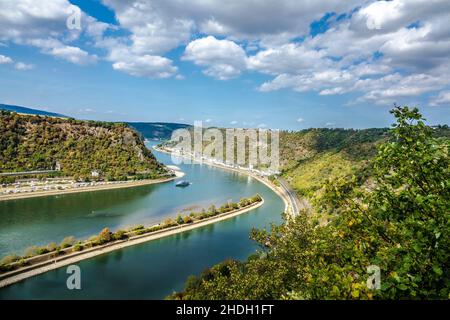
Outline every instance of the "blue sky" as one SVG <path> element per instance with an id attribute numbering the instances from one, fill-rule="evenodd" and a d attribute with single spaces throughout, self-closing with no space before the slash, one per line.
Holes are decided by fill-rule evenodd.
<path id="1" fill-rule="evenodd" d="M 359 128 L 388 126 L 393 120 L 387 111 L 395 104 L 417 105 L 431 123 L 450 124 L 450 82 L 448 75 L 450 60 L 450 28 L 443 23 L 450 18 L 448 1 L 437 1 L 427 6 L 427 1 L 320 1 L 296 5 L 289 1 L 268 1 L 260 5 L 250 1 L 239 1 L 226 5 L 218 1 L 182 0 L 154 1 L 150 0 L 118 1 L 54 0 L 29 4 L 29 0 L 0 2 L 0 102 L 44 109 L 87 119 L 122 121 L 165 121 L 191 123 L 198 120 L 212 126 L 265 127 L 297 130 L 312 127 L 350 127 Z M 66 20 L 75 15 L 80 21 L 80 29 L 68 30 Z"/>

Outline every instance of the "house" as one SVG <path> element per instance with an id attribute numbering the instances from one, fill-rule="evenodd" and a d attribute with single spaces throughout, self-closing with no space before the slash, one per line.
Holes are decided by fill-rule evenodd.
<path id="1" fill-rule="evenodd" d="M 98 170 L 95 170 L 91 171 L 91 177 L 94 178 L 98 178 L 100 176 L 100 172 Z"/>

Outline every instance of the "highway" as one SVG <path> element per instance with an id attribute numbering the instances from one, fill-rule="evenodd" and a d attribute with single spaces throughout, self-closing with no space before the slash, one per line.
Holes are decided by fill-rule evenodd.
<path id="1" fill-rule="evenodd" d="M 301 206 L 303 210 L 304 206 L 300 204 L 300 202 L 295 192 L 283 178 L 279 177 L 277 177 L 278 182 L 279 182 L 281 187 L 285 190 L 288 195 L 289 198 L 292 205 L 293 215 L 295 216 L 299 214 Z"/>

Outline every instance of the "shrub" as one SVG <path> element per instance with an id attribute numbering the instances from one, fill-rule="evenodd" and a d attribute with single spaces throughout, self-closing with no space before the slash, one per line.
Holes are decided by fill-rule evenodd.
<path id="1" fill-rule="evenodd" d="M 74 237 L 72 236 L 70 236 L 65 238 L 61 241 L 60 246 L 62 248 L 66 248 L 72 246 L 75 242 L 76 241 Z"/>
<path id="2" fill-rule="evenodd" d="M 140 229 L 135 231 L 135 235 L 141 235 L 148 232 L 148 229 Z"/>
<path id="3" fill-rule="evenodd" d="M 14 262 L 18 260 L 20 257 L 14 254 L 10 254 L 3 257 L 0 261 L 0 265 L 6 265 Z"/>
<path id="4" fill-rule="evenodd" d="M 57 247 L 54 254 L 55 256 L 59 256 L 61 254 L 61 250 L 60 247 Z"/>
<path id="5" fill-rule="evenodd" d="M 148 232 L 153 232 L 158 231 L 164 228 L 163 226 L 159 225 L 155 226 L 154 226 L 148 229 L 150 231 Z"/>
<path id="6" fill-rule="evenodd" d="M 79 243 L 78 243 L 74 245 L 73 248 L 73 252 L 78 252 L 83 250 L 83 245 L 82 245 Z"/>
<path id="7" fill-rule="evenodd" d="M 48 244 L 46 248 L 48 252 L 50 252 L 55 251 L 58 246 L 57 245 L 55 242 L 52 242 Z"/>
<path id="8" fill-rule="evenodd" d="M 213 205 L 211 205 L 208 209 L 208 213 L 215 215 L 217 212 L 217 210 L 215 206 Z"/>
<path id="9" fill-rule="evenodd" d="M 50 251 L 45 247 L 38 247 L 37 251 L 36 252 L 37 255 L 40 255 L 48 253 Z"/>
<path id="10" fill-rule="evenodd" d="M 177 224 L 177 222 L 170 218 L 168 218 L 163 222 L 163 226 L 166 227 L 176 226 Z"/>
<path id="11" fill-rule="evenodd" d="M 179 213 L 176 219 L 177 224 L 184 224 L 184 220 L 180 214 Z"/>
<path id="12" fill-rule="evenodd" d="M 258 194 L 254 196 L 251 198 L 251 203 L 254 203 L 262 201 L 262 199 L 260 195 Z"/>
<path id="13" fill-rule="evenodd" d="M 136 226 L 131 228 L 130 231 L 134 231 L 146 228 L 142 225 L 138 225 Z"/>
<path id="14" fill-rule="evenodd" d="M 26 263 L 25 259 L 21 258 L 18 262 L 18 265 L 21 267 L 25 266 L 26 264 L 27 266 L 27 261 Z"/>
<path id="15" fill-rule="evenodd" d="M 106 243 L 111 241 L 112 239 L 112 233 L 111 233 L 109 228 L 105 227 L 99 234 L 98 236 L 98 240 L 100 244 Z"/>
<path id="16" fill-rule="evenodd" d="M 183 220 L 185 224 L 191 223 L 193 222 L 193 218 L 192 220 L 191 216 L 186 216 L 182 218 L 184 219 Z"/>
<path id="17" fill-rule="evenodd" d="M 39 249 L 39 247 L 35 246 L 31 246 L 25 249 L 25 257 L 31 257 L 37 255 L 37 253 Z"/>
<path id="18" fill-rule="evenodd" d="M 113 235 L 113 239 L 116 240 L 122 240 L 128 238 L 128 236 L 124 230 L 120 230 L 116 231 Z"/>
<path id="19" fill-rule="evenodd" d="M 250 203 L 250 201 L 246 198 L 244 198 L 240 200 L 239 205 L 241 207 L 245 207 L 249 205 Z"/>
<path id="20" fill-rule="evenodd" d="M 89 244 L 90 247 L 99 245 L 100 244 L 99 237 L 97 236 L 91 236 L 88 241 L 89 241 L 87 245 Z"/>

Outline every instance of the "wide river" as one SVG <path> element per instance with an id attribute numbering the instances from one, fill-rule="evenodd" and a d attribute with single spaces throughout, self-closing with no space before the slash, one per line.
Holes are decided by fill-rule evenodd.
<path id="1" fill-rule="evenodd" d="M 200 164 L 179 164 L 180 169 L 186 173 L 185 179 L 192 183 L 188 188 L 176 188 L 173 182 L 131 188 L 6 201 L 0 203 L 0 256 L 13 252 L 22 253 L 29 246 L 58 242 L 69 235 L 82 239 L 97 233 L 106 226 L 113 230 L 140 224 L 147 225 L 158 222 L 169 216 L 174 218 L 179 211 L 184 213 L 214 204 L 219 205 L 231 199 L 235 201 L 258 193 L 265 199 L 264 205 L 248 213 L 225 221 L 172 236 L 119 250 L 77 263 L 81 270 L 81 290 L 68 290 L 66 286 L 67 277 L 66 268 L 57 269 L 23 281 L 0 290 L 0 299 L 161 299 L 174 291 L 182 289 L 186 278 L 192 274 L 198 274 L 206 268 L 228 258 L 243 260 L 258 248 L 249 238 L 249 233 L 253 227 L 259 228 L 270 227 L 270 223 L 280 221 L 284 203 L 274 192 L 257 180 L 244 175 Z M 165 164 L 173 164 L 169 155 L 154 152 L 158 159 Z"/>

